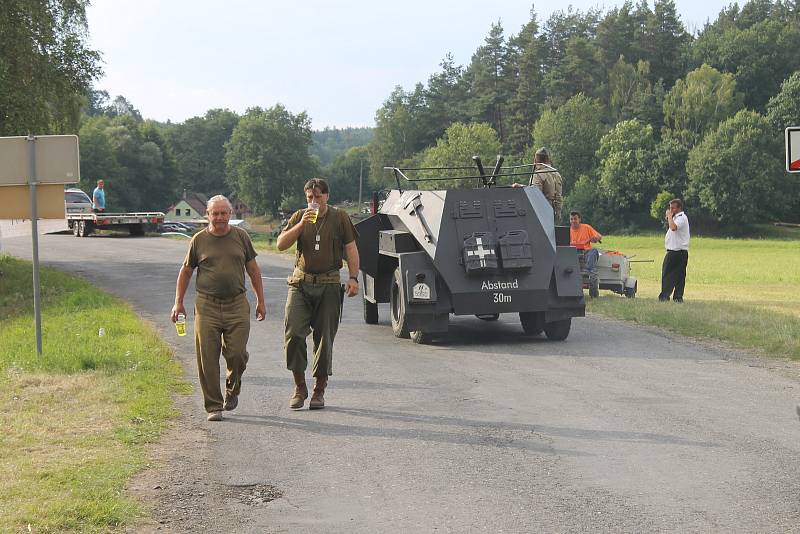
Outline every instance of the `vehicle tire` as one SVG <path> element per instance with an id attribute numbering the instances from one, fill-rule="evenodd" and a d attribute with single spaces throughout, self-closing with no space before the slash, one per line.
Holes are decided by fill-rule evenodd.
<path id="1" fill-rule="evenodd" d="M 637 291 L 638 281 L 637 282 L 632 288 L 626 287 L 624 289 L 624 294 L 626 298 L 635 298 L 635 296 Z"/>
<path id="2" fill-rule="evenodd" d="M 431 334 L 420 331 L 413 331 L 408 334 L 414 344 L 428 344 L 431 340 Z"/>
<path id="3" fill-rule="evenodd" d="M 399 266 L 394 273 L 391 285 L 390 296 L 391 320 L 392 328 L 394 335 L 399 338 L 408 338 L 410 335 L 406 322 L 405 303 L 401 293 L 402 275 Z"/>
<path id="4" fill-rule="evenodd" d="M 534 336 L 538 335 L 542 332 L 544 325 L 544 316 L 542 312 L 520 312 L 519 314 L 524 333 L 527 335 Z"/>
<path id="5" fill-rule="evenodd" d="M 487 321 L 494 321 L 498 320 L 500 315 L 499 313 L 494 313 L 496 314 L 476 314 L 476 317 L 482 320 Z"/>
<path id="6" fill-rule="evenodd" d="M 75 221 L 72 223 L 72 227 L 73 235 L 76 237 L 80 237 L 80 230 L 79 225 L 80 221 Z"/>
<path id="7" fill-rule="evenodd" d="M 144 229 L 142 225 L 143 224 L 132 224 L 128 226 L 129 233 L 132 237 L 133 236 L 139 237 L 144 235 Z"/>
<path id="8" fill-rule="evenodd" d="M 544 325 L 544 330 L 548 339 L 554 341 L 562 341 L 567 338 L 571 327 L 571 317 L 563 320 L 546 323 Z"/>
<path id="9" fill-rule="evenodd" d="M 364 320 L 366 324 L 378 324 L 378 307 L 377 303 L 373 303 L 368 300 L 362 296 L 363 306 Z"/>

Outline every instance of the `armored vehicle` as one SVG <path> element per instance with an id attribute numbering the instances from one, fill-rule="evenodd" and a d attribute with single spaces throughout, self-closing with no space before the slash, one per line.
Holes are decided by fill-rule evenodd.
<path id="1" fill-rule="evenodd" d="M 376 213 L 356 225 L 359 235 L 357 243 L 361 261 L 364 315 L 365 323 L 378 323 L 378 303 L 390 303 L 392 329 L 396 337 L 410 337 L 415 343 L 423 343 L 436 336 L 447 332 L 450 315 L 474 315 L 485 320 L 496 320 L 501 313 L 517 313 L 525 334 L 538 335 L 543 331 L 550 340 L 565 340 L 569 334 L 572 317 L 585 316 L 585 304 L 577 252 L 569 243 L 569 228 L 554 225 L 553 209 L 537 187 L 497 186 L 498 177 L 531 176 L 530 165 L 503 167 L 499 156 L 492 173 L 485 172 L 479 158 L 474 157 L 475 167 L 435 168 L 390 168 L 398 187 L 388 192 Z M 439 190 L 407 188 L 445 181 L 468 180 L 476 182 L 476 187 Z M 473 170 L 469 176 L 451 176 L 466 170 Z"/>

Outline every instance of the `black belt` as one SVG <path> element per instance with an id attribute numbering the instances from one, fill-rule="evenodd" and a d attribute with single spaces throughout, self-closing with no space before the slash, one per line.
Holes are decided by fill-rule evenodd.
<path id="1" fill-rule="evenodd" d="M 671 249 L 667 249 L 668 252 L 687 252 L 688 254 L 688 249 L 681 249 L 675 250 Z"/>

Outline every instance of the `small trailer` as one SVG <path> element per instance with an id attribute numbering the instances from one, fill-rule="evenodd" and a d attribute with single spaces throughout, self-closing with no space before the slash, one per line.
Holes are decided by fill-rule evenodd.
<path id="1" fill-rule="evenodd" d="M 75 237 L 88 237 L 95 229 L 114 230 L 120 230 L 127 229 L 131 236 L 143 236 L 147 228 L 153 228 L 164 222 L 165 214 L 161 212 L 136 212 L 134 213 L 68 213 L 66 217 L 68 225 Z"/>

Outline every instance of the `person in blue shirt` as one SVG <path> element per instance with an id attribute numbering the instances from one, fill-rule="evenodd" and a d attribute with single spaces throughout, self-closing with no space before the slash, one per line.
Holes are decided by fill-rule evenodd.
<path id="1" fill-rule="evenodd" d="M 105 201 L 104 184 L 104 180 L 101 179 L 97 181 L 97 186 L 94 190 L 92 196 L 92 207 L 94 212 L 105 212 Z"/>

